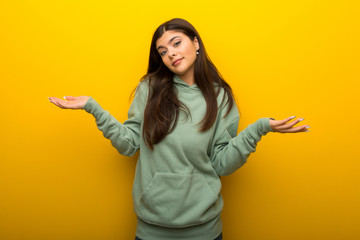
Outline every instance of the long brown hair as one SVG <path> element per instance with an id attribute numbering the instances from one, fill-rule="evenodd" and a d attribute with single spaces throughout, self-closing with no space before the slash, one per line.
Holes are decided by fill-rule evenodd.
<path id="1" fill-rule="evenodd" d="M 226 82 L 208 56 L 202 41 L 196 29 L 186 20 L 179 18 L 174 18 L 162 24 L 156 29 L 152 39 L 150 50 L 148 69 L 146 74 L 142 77 L 140 81 L 149 80 L 149 92 L 146 106 L 144 111 L 143 128 L 143 137 L 147 146 L 153 150 L 153 145 L 158 143 L 166 137 L 166 135 L 172 132 L 176 126 L 180 110 L 191 116 L 189 109 L 178 99 L 173 84 L 174 73 L 167 68 L 163 62 L 161 57 L 156 48 L 156 41 L 163 35 L 165 31 L 172 30 L 178 31 L 184 33 L 193 41 L 196 36 L 199 44 L 199 53 L 195 61 L 194 72 L 194 76 L 195 82 L 200 89 L 206 101 L 207 107 L 206 113 L 203 119 L 197 124 L 201 124 L 199 131 L 202 132 L 208 130 L 216 121 L 218 109 L 217 97 L 222 87 L 225 91 L 222 103 L 227 95 L 228 109 L 224 117 L 229 113 L 232 108 L 234 103 L 232 89 Z M 215 92 L 214 83 L 220 85 Z"/>

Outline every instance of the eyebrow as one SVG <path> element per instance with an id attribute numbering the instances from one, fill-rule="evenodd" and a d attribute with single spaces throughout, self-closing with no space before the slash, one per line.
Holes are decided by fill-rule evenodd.
<path id="1" fill-rule="evenodd" d="M 180 37 L 181 36 L 175 36 L 171 38 L 168 42 L 169 45 L 175 38 Z M 164 48 L 164 47 L 160 45 L 161 46 L 158 46 L 157 50 L 161 49 L 159 48 Z"/>

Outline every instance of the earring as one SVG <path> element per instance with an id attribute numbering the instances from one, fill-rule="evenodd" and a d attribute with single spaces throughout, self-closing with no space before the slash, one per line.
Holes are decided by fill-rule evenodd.
<path id="1" fill-rule="evenodd" d="M 196 54 L 198 55 L 199 54 L 199 50 L 197 50 Z"/>

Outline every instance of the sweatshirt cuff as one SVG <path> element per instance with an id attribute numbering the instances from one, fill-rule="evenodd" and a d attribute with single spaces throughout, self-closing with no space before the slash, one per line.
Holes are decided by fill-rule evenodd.
<path id="1" fill-rule="evenodd" d="M 90 95 L 89 98 L 82 109 L 91 114 L 95 116 L 96 113 L 104 110 L 103 109 L 98 103 L 97 103 L 95 99 L 93 99 Z"/>
<path id="2" fill-rule="evenodd" d="M 268 117 L 266 118 L 261 118 L 257 121 L 259 121 L 259 126 L 260 130 L 263 135 L 267 134 L 269 132 L 274 132 L 270 125 L 270 120 L 268 119 L 273 119 Z"/>

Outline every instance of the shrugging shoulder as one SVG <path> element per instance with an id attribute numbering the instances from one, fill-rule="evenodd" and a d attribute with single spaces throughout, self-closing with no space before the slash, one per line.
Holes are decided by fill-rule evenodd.
<path id="1" fill-rule="evenodd" d="M 234 172 L 246 162 L 250 154 L 256 150 L 257 143 L 261 140 L 261 137 L 272 131 L 269 120 L 269 118 L 261 118 L 247 127 L 238 134 L 237 134 L 240 117 L 238 109 L 235 103 L 227 116 L 224 118 L 228 105 L 225 105 L 227 99 L 226 98 L 220 106 L 215 127 L 215 132 L 213 138 L 212 143 L 208 152 L 213 166 L 219 176 L 229 175 Z M 220 103 L 225 92 L 223 89 L 217 98 Z"/>

